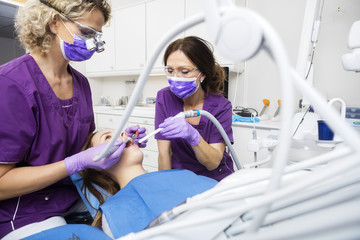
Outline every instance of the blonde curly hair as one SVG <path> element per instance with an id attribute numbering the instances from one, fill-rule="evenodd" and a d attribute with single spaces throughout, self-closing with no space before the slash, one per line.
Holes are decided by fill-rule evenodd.
<path id="1" fill-rule="evenodd" d="M 33 52 L 33 53 L 44 54 L 48 53 L 55 35 L 50 30 L 49 24 L 53 22 L 56 15 L 57 15 L 64 20 L 68 20 L 55 10 L 37 0 L 29 0 L 19 10 L 16 16 L 15 23 L 15 27 L 17 34 L 17 36 L 24 49 Z M 102 12 L 106 23 L 110 20 L 111 8 L 109 4 L 106 0 L 45 0 L 69 17 L 75 20 L 80 18 L 85 12 L 97 9 Z"/>

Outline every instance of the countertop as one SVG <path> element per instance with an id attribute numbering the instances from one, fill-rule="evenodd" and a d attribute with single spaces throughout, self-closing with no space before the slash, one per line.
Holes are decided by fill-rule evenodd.
<path id="1" fill-rule="evenodd" d="M 255 124 L 255 127 L 259 129 L 277 130 L 280 130 L 281 124 L 279 121 L 263 120 Z M 242 127 L 251 128 L 253 127 L 253 123 L 243 122 L 235 122 L 231 125 L 234 127 Z"/>
<path id="2" fill-rule="evenodd" d="M 137 117 L 154 118 L 155 116 L 155 105 L 151 106 L 152 105 L 147 105 L 145 106 L 136 106 L 133 110 L 130 116 Z M 106 114 L 119 115 L 123 115 L 125 110 L 125 106 L 94 106 L 94 113 Z M 255 123 L 256 128 L 262 129 L 275 130 L 279 130 L 281 125 L 280 126 L 280 122 L 277 122 L 269 120 L 264 120 L 266 121 L 261 121 L 257 123 Z M 236 122 L 231 125 L 234 127 L 242 127 L 251 128 L 253 127 L 253 123 L 240 122 Z"/>
<path id="3" fill-rule="evenodd" d="M 155 116 L 155 105 L 153 106 L 136 106 L 132 111 L 131 116 L 142 117 L 150 118 L 154 118 Z M 117 115 L 123 115 L 125 111 L 125 107 L 123 106 L 94 106 L 93 109 L 94 109 L 94 113 L 110 114 Z"/>

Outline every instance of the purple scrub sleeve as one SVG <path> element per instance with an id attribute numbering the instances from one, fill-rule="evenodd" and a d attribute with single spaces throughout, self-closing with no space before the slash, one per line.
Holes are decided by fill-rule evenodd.
<path id="1" fill-rule="evenodd" d="M 67 68 L 73 77 L 74 96 L 70 99 L 64 100 L 57 98 L 51 87 L 35 61 L 30 55 L 27 54 L 0 66 L 0 120 L 1 124 L 0 133 L 0 164 L 16 164 L 16 167 L 31 166 L 39 166 L 49 164 L 63 160 L 67 157 L 79 152 L 87 137 L 95 128 L 90 87 L 86 78 L 70 66 Z M 53 216 L 60 216 L 68 213 L 79 198 L 78 192 L 68 177 L 50 186 L 35 192 L 17 197 L 0 201 L 0 238 L 11 231 L 31 223 L 41 221 Z"/>
<path id="2" fill-rule="evenodd" d="M 229 154 L 224 150 L 223 158 L 218 168 L 212 171 L 207 170 L 201 163 L 199 163 L 191 146 L 186 140 L 178 138 L 170 140 L 158 133 L 154 137 L 159 140 L 167 140 L 171 141 L 171 146 L 172 154 L 171 165 L 173 169 L 187 169 L 192 171 L 199 175 L 210 177 L 218 181 L 229 175 L 234 171 L 233 162 Z M 230 101 L 225 98 L 222 94 L 205 94 L 203 109 L 209 112 L 217 119 L 224 129 L 228 136 L 231 142 L 233 142 L 232 123 L 232 106 Z M 183 110 L 183 100 L 177 97 L 170 91 L 169 87 L 160 90 L 157 94 L 155 112 L 155 129 L 157 129 L 161 123 L 163 123 L 166 118 L 174 116 Z M 215 143 L 221 143 L 225 141 L 216 127 L 208 118 L 201 116 L 199 125 L 190 125 L 197 130 L 205 141 L 210 144 Z"/>

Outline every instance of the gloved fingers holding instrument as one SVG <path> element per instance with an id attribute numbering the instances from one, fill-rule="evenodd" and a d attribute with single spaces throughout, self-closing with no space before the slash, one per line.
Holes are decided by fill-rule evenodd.
<path id="1" fill-rule="evenodd" d="M 136 126 L 134 125 L 125 129 L 125 131 L 128 137 L 133 138 L 135 143 L 137 145 L 141 148 L 145 148 L 147 143 L 147 140 L 143 141 L 144 142 L 139 143 L 139 140 L 146 136 L 146 128 L 144 127 L 139 127 L 139 125 Z M 135 133 L 136 136 L 137 134 L 136 138 L 134 138 L 133 137 Z"/>
<path id="2" fill-rule="evenodd" d="M 189 123 L 184 119 L 186 118 L 176 118 L 170 117 L 166 119 L 165 120 L 165 121 L 159 125 L 159 128 L 163 128 L 160 132 L 163 136 L 169 139 L 180 138 L 185 139 L 190 145 L 195 146 L 199 144 L 201 139 L 201 136 L 199 132 Z"/>
<path id="3" fill-rule="evenodd" d="M 69 157 L 65 158 L 65 166 L 66 170 L 70 176 L 88 168 L 97 169 L 108 169 L 118 161 L 126 145 L 123 141 L 115 141 L 114 146 L 118 147 L 115 152 L 108 156 L 98 161 L 93 161 L 94 158 L 101 153 L 108 144 L 106 143 L 93 147 Z"/>

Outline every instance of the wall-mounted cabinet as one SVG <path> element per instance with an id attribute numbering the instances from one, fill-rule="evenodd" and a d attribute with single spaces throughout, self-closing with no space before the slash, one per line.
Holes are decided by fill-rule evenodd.
<path id="1" fill-rule="evenodd" d="M 115 71 L 115 25 L 113 21 L 104 26 L 103 29 L 103 36 L 102 38 L 105 42 L 105 51 L 104 51 L 100 53 L 95 52 L 91 59 L 85 62 L 85 70 L 87 74 L 98 74 L 111 72 Z"/>
<path id="2" fill-rule="evenodd" d="M 142 4 L 118 10 L 114 12 L 114 17 L 116 28 L 115 34 L 116 44 L 116 71 L 143 70 L 145 63 L 146 42 L 145 27 L 145 21 L 146 11 L 145 6 L 146 5 Z"/>
<path id="3" fill-rule="evenodd" d="M 112 14 L 113 16 L 108 26 L 103 27 L 104 36 L 103 37 L 106 43 L 106 50 L 102 53 L 96 53 L 91 60 L 86 62 L 86 73 L 88 77 L 100 77 L 126 75 L 137 75 L 141 73 L 146 63 L 150 58 L 160 39 L 171 29 L 186 18 L 204 10 L 204 0 L 154 0 L 152 1 L 147 1 L 114 10 Z M 200 24 L 176 36 L 173 40 L 184 36 L 195 35 L 208 40 L 207 28 L 205 24 Z M 162 73 L 163 64 L 162 57 L 166 47 L 162 50 L 153 66 L 153 73 Z M 215 50 L 215 55 L 218 61 L 222 65 L 232 66 L 231 62 L 224 59 Z"/>
<path id="4" fill-rule="evenodd" d="M 146 53 L 147 59 L 150 59 L 151 55 L 159 41 L 167 32 L 177 24 L 184 20 L 184 7 L 184 0 L 157 0 L 146 3 L 146 34 L 147 38 L 146 45 Z M 159 55 L 153 67 L 156 71 L 160 70 L 161 72 L 163 66 L 162 59 L 165 49 L 165 47 Z M 173 40 L 178 38 L 185 37 L 183 33 L 174 38 Z"/>

